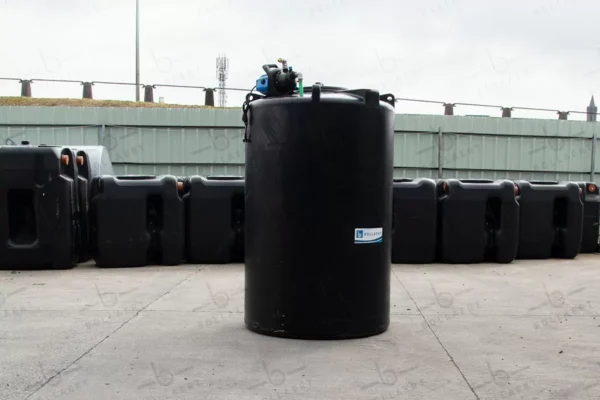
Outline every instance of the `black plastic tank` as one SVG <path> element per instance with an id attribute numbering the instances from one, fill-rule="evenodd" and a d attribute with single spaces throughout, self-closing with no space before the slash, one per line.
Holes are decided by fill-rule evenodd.
<path id="1" fill-rule="evenodd" d="M 518 247 L 519 233 L 519 205 L 516 200 L 517 190 L 513 181 L 504 180 L 469 179 L 450 179 L 437 181 L 439 197 L 438 202 L 438 259 L 445 263 L 476 263 L 486 261 L 502 263 L 510 263 L 515 259 Z"/>
<path id="2" fill-rule="evenodd" d="M 90 182 L 94 177 L 104 175 L 115 175 L 109 153 L 105 146 L 75 146 L 73 151 L 77 151 L 77 155 L 84 157 L 82 161 L 83 161 L 80 167 L 80 175 L 84 176 Z"/>
<path id="3" fill-rule="evenodd" d="M 245 244 L 245 323 L 250 330 L 268 335 L 309 339 L 337 339 L 369 336 L 385 331 L 389 324 L 393 163 L 394 95 L 381 95 L 375 90 L 344 90 L 313 85 L 302 98 L 297 95 L 261 98 L 251 101 L 247 107 L 248 124 L 246 129 L 245 198 L 246 221 Z"/>
<path id="4" fill-rule="evenodd" d="M 89 205 L 91 188 L 90 184 L 93 178 L 103 175 L 114 175 L 114 172 L 108 151 L 104 146 L 78 146 L 72 150 L 76 152 L 77 176 L 77 184 L 79 208 L 81 240 L 79 254 L 80 252 L 79 262 L 84 262 L 90 260 L 92 256 L 90 248 L 89 215 Z"/>
<path id="5" fill-rule="evenodd" d="M 239 176 L 192 176 L 185 179 L 185 193 L 184 198 L 186 219 L 185 223 L 186 233 L 186 258 L 188 262 L 196 264 L 208 263 L 215 264 L 234 262 L 243 262 L 244 192 L 244 178 Z"/>
<path id="6" fill-rule="evenodd" d="M 61 146 L 36 146 L 23 142 L 21 146 L 0 146 L 0 208 L 4 214 L 0 221 L 0 269 L 38 269 L 43 268 L 60 269 L 73 267 L 78 260 L 81 240 L 80 231 L 80 216 L 78 193 L 77 169 L 74 150 Z"/>
<path id="7" fill-rule="evenodd" d="M 582 236 L 580 249 L 580 253 L 594 253 L 598 251 L 599 226 L 600 222 L 600 192 L 598 186 L 593 182 L 578 182 L 578 184 L 582 190 L 583 204 L 583 213 Z"/>
<path id="8" fill-rule="evenodd" d="M 519 243 L 517 259 L 536 259 L 559 258 L 571 259 L 576 257 L 580 251 L 582 236 L 583 215 L 582 191 L 578 184 L 574 182 L 542 181 L 515 181 L 519 189 L 519 195 L 517 199 L 520 205 L 520 222 Z"/>
<path id="9" fill-rule="evenodd" d="M 393 225 L 392 263 L 430 263 L 435 260 L 437 236 L 437 193 L 436 182 L 431 179 L 423 178 L 418 179 L 401 178 L 394 179 L 393 190 Z"/>
<path id="10" fill-rule="evenodd" d="M 183 190 L 185 184 L 173 175 L 150 176 L 138 175 L 114 176 L 103 175 L 94 178 L 91 183 L 92 190 L 89 210 L 90 238 L 90 249 L 98 267 L 131 267 L 155 264 L 166 265 L 177 265 L 183 260 L 185 240 Z"/>

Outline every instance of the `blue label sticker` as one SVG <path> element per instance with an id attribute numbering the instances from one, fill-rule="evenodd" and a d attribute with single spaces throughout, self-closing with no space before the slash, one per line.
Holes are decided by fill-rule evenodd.
<path id="1" fill-rule="evenodd" d="M 356 228 L 354 236 L 354 243 L 357 244 L 382 243 L 383 234 L 381 226 L 380 228 Z"/>

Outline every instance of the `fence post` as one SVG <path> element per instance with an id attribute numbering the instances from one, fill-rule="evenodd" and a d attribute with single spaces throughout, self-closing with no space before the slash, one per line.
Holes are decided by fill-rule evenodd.
<path id="1" fill-rule="evenodd" d="M 595 182 L 595 161 L 596 157 L 597 139 L 595 131 L 592 138 L 591 162 L 590 177 L 590 182 Z"/>
<path id="2" fill-rule="evenodd" d="M 438 131 L 438 179 L 441 179 L 443 175 L 442 158 L 443 138 L 443 133 L 440 126 L 439 126 Z"/>
<path id="3" fill-rule="evenodd" d="M 98 137 L 97 141 L 98 145 L 104 145 L 105 139 L 105 125 L 103 124 L 98 127 Z"/>
<path id="4" fill-rule="evenodd" d="M 155 87 L 155 85 L 143 85 L 144 91 L 144 102 L 154 102 L 153 91 L 153 90 Z"/>
<path id="5" fill-rule="evenodd" d="M 455 104 L 451 103 L 444 103 L 444 115 L 454 115 L 453 113 L 453 109 L 455 106 Z"/>
<path id="6" fill-rule="evenodd" d="M 85 99 L 93 99 L 92 89 L 93 83 L 94 82 L 82 82 L 83 87 L 83 91 L 82 98 Z"/>
<path id="7" fill-rule="evenodd" d="M 205 90 L 204 88 L 205 94 L 205 106 L 210 106 L 214 107 L 214 92 L 215 90 L 210 88 L 206 88 Z"/>
<path id="8" fill-rule="evenodd" d="M 22 80 L 18 81 L 21 83 L 21 96 L 24 97 L 32 97 L 31 85 L 32 81 L 33 80 Z"/>

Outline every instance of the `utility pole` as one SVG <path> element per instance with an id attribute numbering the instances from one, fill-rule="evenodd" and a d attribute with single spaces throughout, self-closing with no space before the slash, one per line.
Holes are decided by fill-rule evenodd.
<path id="1" fill-rule="evenodd" d="M 136 101 L 140 102 L 140 77 L 139 54 L 139 0 L 136 0 L 136 62 L 136 83 L 135 87 L 136 93 Z"/>

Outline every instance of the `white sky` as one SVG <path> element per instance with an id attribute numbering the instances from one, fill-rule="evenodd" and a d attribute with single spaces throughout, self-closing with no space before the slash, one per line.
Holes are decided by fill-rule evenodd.
<path id="1" fill-rule="evenodd" d="M 375 88 L 382 93 L 393 92 L 397 97 L 584 111 L 593 92 L 600 96 L 600 44 L 597 38 L 600 2 L 592 0 L 436 0 L 424 1 L 386 0 L 281 0 L 277 2 L 260 0 L 141 0 L 141 82 L 145 84 L 171 84 L 216 86 L 215 57 L 224 51 L 231 60 L 227 86 L 251 88 L 262 71 L 261 66 L 284 56 L 296 70 L 303 72 L 307 84 L 315 82 L 352 88 Z M 0 0 L 0 77 L 67 79 L 90 81 L 135 81 L 135 0 Z M 32 85 L 33 97 L 81 97 L 81 85 L 36 82 Z M 155 101 L 162 95 L 167 103 L 204 104 L 204 94 L 201 90 L 160 88 L 155 91 Z M 96 85 L 93 98 L 128 100 L 135 99 L 134 87 Z M 441 105 L 400 102 L 396 111 L 411 113 L 444 113 Z M 499 116 L 500 110 L 460 106 L 455 109 L 456 115 L 481 114 Z M 20 95 L 19 83 L 0 81 L 0 96 Z M 244 93 L 230 91 L 227 106 L 241 105 Z M 512 116 L 556 118 L 554 114 L 516 111 Z M 585 115 L 571 115 L 568 119 L 585 119 Z"/>

